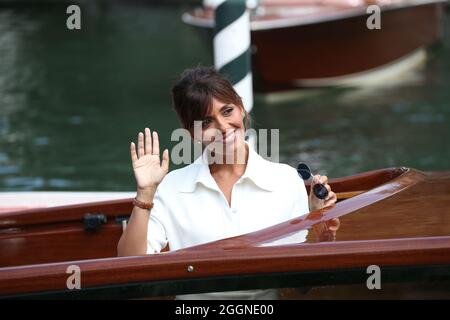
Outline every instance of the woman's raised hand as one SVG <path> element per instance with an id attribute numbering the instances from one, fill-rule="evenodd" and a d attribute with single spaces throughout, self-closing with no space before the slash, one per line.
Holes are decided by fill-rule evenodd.
<path id="1" fill-rule="evenodd" d="M 149 128 L 145 128 L 145 140 L 143 132 L 139 132 L 137 150 L 134 142 L 131 142 L 130 148 L 132 164 L 138 190 L 143 191 L 156 191 L 157 186 L 158 186 L 168 172 L 169 166 L 169 154 L 167 149 L 164 150 L 161 163 L 160 158 L 159 141 L 157 132 L 154 130 L 152 136 Z"/>

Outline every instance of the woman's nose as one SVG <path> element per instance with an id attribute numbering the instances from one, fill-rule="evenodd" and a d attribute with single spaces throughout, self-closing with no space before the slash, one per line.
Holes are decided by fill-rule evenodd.
<path id="1" fill-rule="evenodd" d="M 229 127 L 225 119 L 221 118 L 220 118 L 218 119 L 217 120 L 217 129 L 221 131 L 223 135 L 224 134 L 225 134 L 228 127 Z"/>

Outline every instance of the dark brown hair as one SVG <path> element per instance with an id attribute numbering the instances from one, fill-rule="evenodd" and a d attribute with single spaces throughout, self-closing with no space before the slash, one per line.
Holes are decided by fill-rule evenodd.
<path id="1" fill-rule="evenodd" d="M 178 80 L 172 88 L 172 100 L 174 109 L 183 127 L 192 133 L 194 123 L 195 119 L 200 121 L 206 118 L 210 111 L 213 99 L 214 98 L 224 103 L 229 103 L 241 107 L 245 114 L 244 121 L 245 128 L 248 128 L 250 124 L 250 118 L 243 106 L 241 97 L 237 94 L 229 80 L 212 67 L 195 67 L 197 68 L 188 69 L 183 72 Z"/>

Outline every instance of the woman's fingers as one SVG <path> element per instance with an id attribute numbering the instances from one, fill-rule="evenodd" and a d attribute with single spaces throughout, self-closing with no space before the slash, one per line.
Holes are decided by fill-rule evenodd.
<path id="1" fill-rule="evenodd" d="M 152 145 L 151 132 L 149 128 L 145 128 L 145 154 L 152 154 Z"/>
<path id="2" fill-rule="evenodd" d="M 139 132 L 138 137 L 138 151 L 137 153 L 139 158 L 145 155 L 144 142 L 144 136 L 142 132 Z"/>
<path id="3" fill-rule="evenodd" d="M 336 194 L 334 192 L 330 191 L 328 196 L 324 204 L 325 207 L 333 204 L 336 202 L 337 198 Z"/>
<path id="4" fill-rule="evenodd" d="M 138 136 L 137 155 L 136 153 L 135 146 L 133 142 L 132 145 L 135 151 L 131 151 L 133 160 L 133 155 L 136 155 L 137 159 L 136 160 L 142 157 L 147 154 L 151 155 L 155 155 L 160 156 L 159 147 L 159 140 L 158 135 L 156 131 L 151 132 L 150 128 L 145 128 L 145 135 L 141 132 L 139 132 Z M 168 153 L 167 156 L 168 159 Z"/>
<path id="5" fill-rule="evenodd" d="M 321 183 L 322 184 L 326 185 L 328 182 L 328 178 L 327 176 L 315 175 L 314 175 L 312 180 L 313 184 Z"/>
<path id="6" fill-rule="evenodd" d="M 328 183 L 328 177 L 326 176 L 316 175 L 314 176 L 312 181 L 311 186 L 312 187 L 317 184 L 321 184 L 325 186 L 325 187 L 328 191 L 328 192 L 330 196 L 331 189 L 330 185 Z M 331 197 L 329 196 L 324 200 L 327 200 Z"/>
<path id="7" fill-rule="evenodd" d="M 161 166 L 164 171 L 167 172 L 168 172 L 169 166 L 169 154 L 168 149 L 165 149 L 163 153 L 162 162 Z"/>
<path id="8" fill-rule="evenodd" d="M 159 146 L 159 140 L 158 135 L 156 131 L 153 131 L 153 145 L 152 154 L 154 155 L 158 155 L 158 157 L 160 153 Z"/>
<path id="9" fill-rule="evenodd" d="M 325 201 L 331 200 L 332 198 L 336 196 L 334 192 L 330 189 L 328 195 L 325 199 Z"/>
<path id="10" fill-rule="evenodd" d="M 319 183 L 320 179 L 321 176 L 319 175 L 314 175 L 312 181 L 312 185 L 314 185 L 318 183 Z"/>
<path id="11" fill-rule="evenodd" d="M 134 142 L 131 142 L 130 147 L 131 159 L 133 163 L 138 160 L 138 157 L 136 152 L 136 148 Z"/>

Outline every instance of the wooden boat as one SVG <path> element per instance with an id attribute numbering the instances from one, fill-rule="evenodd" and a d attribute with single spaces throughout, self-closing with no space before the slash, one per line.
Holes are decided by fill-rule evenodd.
<path id="1" fill-rule="evenodd" d="M 176 251 L 137 257 L 116 257 L 116 246 L 122 231 L 123 221 L 128 218 L 132 208 L 131 199 L 0 213 L 0 298 L 32 297 L 37 298 L 119 298 L 165 296 L 192 293 L 265 288 L 283 288 L 360 283 L 366 283 L 368 265 L 379 265 L 383 273 L 383 283 L 419 281 L 450 281 L 450 172 L 423 172 L 409 168 L 400 167 L 372 171 L 341 178 L 331 179 L 330 183 L 339 200 L 335 206 L 313 212 L 260 231 Z M 81 269 L 81 289 L 69 290 L 67 286 L 68 268 L 75 265 Z"/>
<path id="2" fill-rule="evenodd" d="M 344 86 L 356 86 L 378 84 L 387 80 L 391 81 L 401 74 L 424 61 L 426 54 L 425 49 L 441 37 L 441 22 L 446 1 L 435 0 L 266 0 L 251 14 L 252 69 L 255 89 L 261 92 L 269 93 L 304 87 Z M 206 7 L 193 10 L 182 15 L 183 21 L 201 31 L 207 42 L 212 44 L 212 32 L 214 25 L 214 14 L 212 9 Z M 381 9 L 381 29 L 368 30 L 366 22 L 369 16 L 366 11 L 370 4 L 377 4 Z"/>

